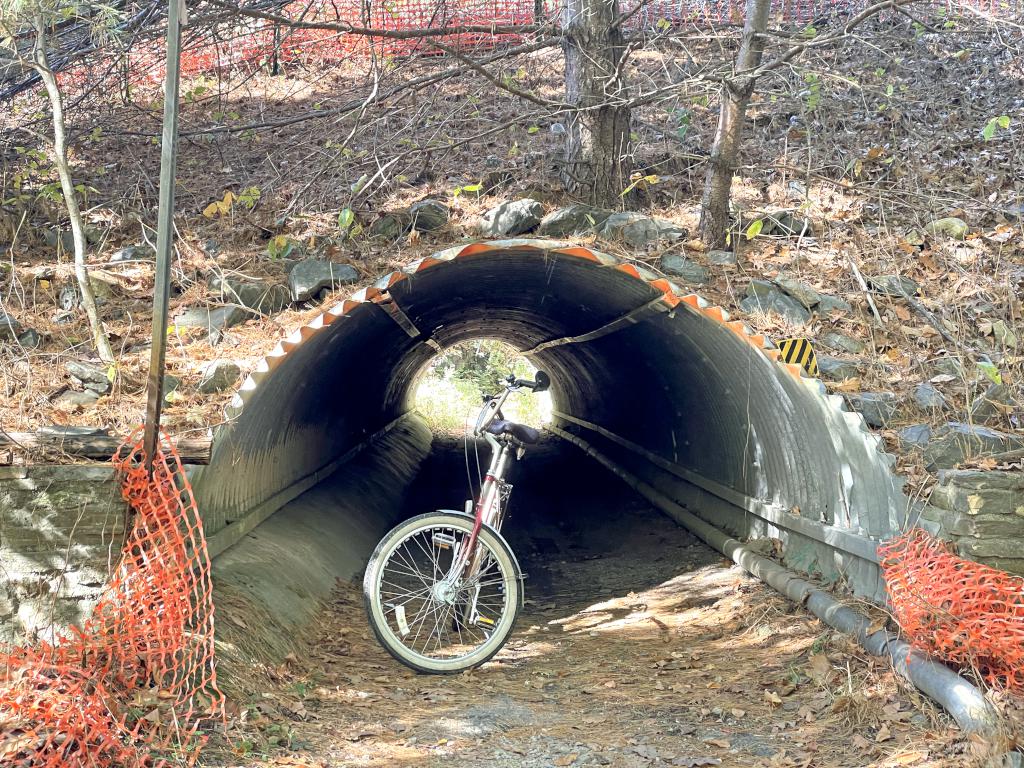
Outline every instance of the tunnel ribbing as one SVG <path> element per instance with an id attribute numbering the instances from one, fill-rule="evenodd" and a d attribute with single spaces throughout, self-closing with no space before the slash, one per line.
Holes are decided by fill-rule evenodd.
<path id="1" fill-rule="evenodd" d="M 774 535 L 786 541 L 789 560 L 805 570 L 849 577 L 857 591 L 878 598 L 880 586 L 873 563 L 828 543 L 830 530 L 877 540 L 901 528 L 907 504 L 890 469 L 892 462 L 857 416 L 796 367 L 779 363 L 775 347 L 721 310 L 652 273 L 591 250 L 545 241 L 518 240 L 459 246 L 414 263 L 344 301 L 285 339 L 246 382 L 230 410 L 231 421 L 217 436 L 211 465 L 198 474 L 193 485 L 212 534 L 294 487 L 411 409 L 415 375 L 438 349 L 469 338 L 498 338 L 532 354 L 533 362 L 553 375 L 552 393 L 563 428 L 602 430 L 620 439 L 616 446 L 635 445 L 680 471 L 673 473 L 634 452 L 624 455 L 654 482 L 684 484 L 676 499 L 697 488 L 710 501 L 705 513 L 737 534 Z M 789 516 L 821 528 L 817 541 L 781 523 Z"/>

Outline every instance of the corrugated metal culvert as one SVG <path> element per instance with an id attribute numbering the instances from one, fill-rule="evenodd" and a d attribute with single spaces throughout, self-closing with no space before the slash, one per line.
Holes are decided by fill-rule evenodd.
<path id="1" fill-rule="evenodd" d="M 874 544 L 903 527 L 908 505 L 877 436 L 798 366 L 781 363 L 775 345 L 723 311 L 651 272 L 587 248 L 542 240 L 509 240 L 454 247 L 418 261 L 345 300 L 286 338 L 246 381 L 229 410 L 230 423 L 217 436 L 212 463 L 195 477 L 196 493 L 211 535 L 257 511 L 263 517 L 315 482 L 358 445 L 402 417 L 412 406 L 416 374 L 439 349 L 469 338 L 498 338 L 520 349 L 551 376 L 557 427 L 581 436 L 663 492 L 733 534 L 775 536 L 785 541 L 787 561 L 801 570 L 849 581 L 857 593 L 882 599 Z"/>

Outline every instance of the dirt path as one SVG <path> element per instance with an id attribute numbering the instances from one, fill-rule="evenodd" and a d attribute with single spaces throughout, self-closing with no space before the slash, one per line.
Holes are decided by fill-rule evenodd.
<path id="1" fill-rule="evenodd" d="M 371 639 L 357 585 L 341 584 L 311 635 L 307 653 L 280 666 L 262 694 L 244 708 L 230 747 L 216 744 L 204 758 L 209 765 L 378 766 L 830 766 L 965 765 L 964 746 L 947 718 L 898 684 L 884 663 L 864 658 L 851 643 L 725 561 L 604 474 L 580 475 L 575 456 L 542 462 L 522 481 L 509 530 L 513 546 L 525 562 L 528 601 L 512 640 L 494 661 L 470 673 L 446 677 L 417 675 L 398 664 Z M 571 471 L 587 480 L 557 493 L 553 480 Z M 441 458 L 431 470 L 450 469 L 451 458 Z M 429 483 L 423 484 L 424 503 L 432 501 Z"/>

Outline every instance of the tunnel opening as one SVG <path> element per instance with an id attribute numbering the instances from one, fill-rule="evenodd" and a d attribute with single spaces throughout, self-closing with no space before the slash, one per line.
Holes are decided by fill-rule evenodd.
<path id="1" fill-rule="evenodd" d="M 580 453 L 573 462 L 564 457 L 581 449 L 618 474 L 640 480 L 663 513 L 684 509 L 739 538 L 776 538 L 788 565 L 828 580 L 843 580 L 858 596 L 885 599 L 875 552 L 877 542 L 904 527 L 909 508 L 889 458 L 859 417 L 798 368 L 781 363 L 773 344 L 721 310 L 643 268 L 571 244 L 520 240 L 458 246 L 414 263 L 335 306 L 284 340 L 242 387 L 215 442 L 211 464 L 194 477 L 195 491 L 220 572 L 249 574 L 233 583 L 260 601 L 258 571 L 272 561 L 278 574 L 292 565 L 311 574 L 300 589 L 304 596 L 328 593 L 335 577 L 356 578 L 378 538 L 399 519 L 424 511 L 424 497 L 445 495 L 442 506 L 459 508 L 466 490 L 452 498 L 452 478 L 465 478 L 464 469 L 437 470 L 459 454 L 435 437 L 414 410 L 418 376 L 441 352 L 465 341 L 486 338 L 508 344 L 553 378 L 549 445 L 523 471 L 536 473 L 527 485 L 536 490 L 583 487 L 607 471 Z M 542 467 L 560 464 L 570 476 L 545 477 Z M 522 528 L 532 532 L 548 523 L 533 521 Z M 536 536 L 522 545 L 537 548 Z"/>
<path id="2" fill-rule="evenodd" d="M 516 348 L 505 342 L 495 339 L 481 338 L 460 342 L 439 352 L 415 375 L 413 407 L 424 418 L 434 434 L 462 436 L 472 428 L 482 404 L 491 396 L 501 390 L 507 376 L 530 380 L 535 378 L 538 368 Z M 550 392 L 544 391 L 528 397 L 513 397 L 506 402 L 503 410 L 507 419 L 539 429 L 552 421 L 553 404 Z"/>

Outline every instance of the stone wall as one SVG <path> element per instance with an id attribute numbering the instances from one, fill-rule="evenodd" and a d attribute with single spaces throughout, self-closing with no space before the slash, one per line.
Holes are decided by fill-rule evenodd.
<path id="1" fill-rule="evenodd" d="M 121 498 L 112 467 L 94 464 L 90 465 L 41 465 L 0 467 L 0 642 L 20 641 L 34 636 L 49 637 L 55 627 L 77 624 L 87 617 L 102 589 L 122 543 L 126 506 Z"/>
<path id="2" fill-rule="evenodd" d="M 947 470 L 940 472 L 938 484 L 933 490 L 923 518 L 939 525 L 941 535 L 955 541 L 962 556 L 1014 573 L 1024 575 L 1024 473 L 999 471 Z"/>

